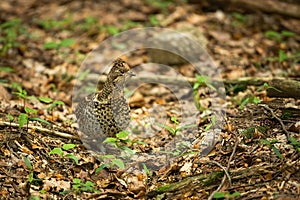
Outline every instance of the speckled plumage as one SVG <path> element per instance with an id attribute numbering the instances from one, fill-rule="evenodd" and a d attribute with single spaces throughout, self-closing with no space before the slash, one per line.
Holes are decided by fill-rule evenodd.
<path id="1" fill-rule="evenodd" d="M 104 84 L 102 90 L 100 90 L 95 93 L 91 94 L 79 103 L 75 113 L 78 121 L 80 131 L 84 134 L 84 136 L 88 141 L 92 139 L 95 143 L 105 137 L 114 137 L 117 133 L 126 128 L 129 123 L 130 119 L 130 109 L 128 105 L 124 96 L 124 83 L 127 76 L 133 74 L 128 73 L 130 69 L 127 63 L 121 59 L 117 59 L 117 60 L 113 62 L 113 66 L 107 76 L 107 80 Z"/>

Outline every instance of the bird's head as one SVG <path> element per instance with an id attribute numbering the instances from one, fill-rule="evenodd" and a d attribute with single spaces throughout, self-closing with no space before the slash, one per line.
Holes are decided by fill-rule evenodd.
<path id="1" fill-rule="evenodd" d="M 112 69 L 110 71 L 108 75 L 108 81 L 111 81 L 116 84 L 119 83 L 124 82 L 126 77 L 129 76 L 134 76 L 134 73 L 132 72 L 130 72 L 130 68 L 128 64 L 123 60 L 122 59 L 118 59 L 113 62 L 113 64 Z"/>

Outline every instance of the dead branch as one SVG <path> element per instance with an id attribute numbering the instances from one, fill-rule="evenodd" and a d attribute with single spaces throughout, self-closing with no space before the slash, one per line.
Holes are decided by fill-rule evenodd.
<path id="1" fill-rule="evenodd" d="M 50 134 L 61 137 L 70 139 L 74 139 L 79 140 L 79 138 L 77 136 L 71 135 L 67 133 L 65 133 L 58 131 L 52 130 L 42 127 L 30 125 L 28 125 L 28 129 L 35 130 L 40 131 L 38 132 Z M 10 127 L 19 128 L 19 124 L 7 122 L 4 122 L 0 121 L 0 126 L 5 127 Z"/>
<path id="2" fill-rule="evenodd" d="M 267 13 L 271 13 L 278 14 L 290 17 L 299 18 L 300 18 L 300 8 L 299 4 L 295 3 L 284 2 L 283 0 L 280 1 L 276 0 L 251 1 L 248 0 L 205 0 L 207 1 L 203 1 L 207 4 L 212 5 L 225 8 L 241 9 L 241 8 L 248 11 L 259 11 Z M 195 0 L 189 0 L 190 3 L 197 3 L 202 2 L 200 3 L 205 4 L 201 1 Z"/>
<path id="3" fill-rule="evenodd" d="M 268 78 L 244 77 L 239 79 L 229 80 L 231 79 L 220 80 L 212 79 L 211 82 L 214 86 L 220 86 L 224 84 L 228 86 L 233 85 L 247 85 L 262 86 L 266 82 L 271 87 L 267 91 L 267 95 L 270 97 L 294 98 L 300 99 L 300 82 L 295 80 L 291 80 L 283 78 Z M 149 76 L 133 78 L 130 81 L 134 82 L 141 81 L 148 83 L 158 83 L 167 84 L 186 85 L 187 83 L 194 84 L 197 80 L 194 78 L 172 77 L 157 75 L 159 76 L 151 77 Z"/>

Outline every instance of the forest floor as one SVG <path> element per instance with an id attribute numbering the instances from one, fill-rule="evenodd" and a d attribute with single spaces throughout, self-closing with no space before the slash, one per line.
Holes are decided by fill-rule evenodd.
<path id="1" fill-rule="evenodd" d="M 283 98 L 271 96 L 272 81 L 261 84 L 245 83 L 238 81 L 243 77 L 262 78 L 286 80 L 300 80 L 300 20 L 261 12 L 238 12 L 227 9 L 216 9 L 211 6 L 184 2 L 136 0 L 96 1 L 45 1 L 29 0 L 25 1 L 1 1 L 0 6 L 0 157 L 0 199 L 214 199 L 299 199 L 300 192 L 300 100 L 292 96 Z M 221 126 L 211 149 L 202 156 L 194 152 L 199 148 L 198 143 L 188 143 L 189 149 L 184 155 L 173 149 L 166 154 L 175 155 L 168 161 L 155 165 L 164 156 L 152 157 L 147 160 L 128 163 L 121 159 L 107 157 L 109 162 L 105 162 L 83 145 L 79 137 L 72 106 L 73 88 L 78 79 L 84 79 L 84 74 L 77 75 L 85 58 L 106 39 L 131 28 L 158 27 L 178 30 L 184 27 L 199 33 L 203 45 L 220 72 L 227 93 L 220 101 L 224 108 Z M 129 96 L 129 104 L 131 108 L 131 117 L 137 124 L 141 123 L 157 105 L 165 109 L 164 123 L 154 127 L 158 134 L 139 143 L 129 146 L 143 152 L 161 148 L 165 141 L 171 141 L 181 133 L 188 132 L 188 127 L 177 127 L 183 119 L 179 110 L 183 109 L 171 90 L 161 84 L 143 84 Z M 211 114 L 212 99 L 206 89 L 211 86 L 204 76 L 199 76 L 194 83 L 194 97 L 200 107 L 197 123 L 198 129 L 191 132 L 194 137 L 198 137 L 198 132 L 213 134 L 214 119 Z M 139 50 L 131 54 L 122 55 L 132 68 L 152 60 L 145 50 Z M 197 71 L 190 63 L 170 66 L 184 77 L 195 78 Z M 158 74 L 154 72 L 146 75 L 153 79 Z M 153 114 L 159 117 L 160 111 Z"/>

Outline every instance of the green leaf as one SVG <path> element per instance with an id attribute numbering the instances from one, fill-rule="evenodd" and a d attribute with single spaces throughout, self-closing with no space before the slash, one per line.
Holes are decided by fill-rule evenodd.
<path id="1" fill-rule="evenodd" d="M 38 121 L 44 123 L 48 125 L 49 125 L 51 124 L 47 121 L 38 117 L 33 117 L 28 119 L 31 121 Z"/>
<path id="2" fill-rule="evenodd" d="M 117 139 L 118 138 L 108 137 L 102 142 L 105 143 L 110 143 L 113 144 L 111 143 L 116 143 Z"/>
<path id="3" fill-rule="evenodd" d="M 65 103 L 59 100 L 57 100 L 53 102 L 48 108 L 48 110 L 52 110 L 54 108 L 59 105 L 63 105 Z"/>
<path id="4" fill-rule="evenodd" d="M 99 166 L 95 171 L 95 173 L 97 173 L 101 171 L 103 169 L 107 167 L 109 167 L 109 165 L 107 164 L 103 164 Z"/>
<path id="5" fill-rule="evenodd" d="M 124 130 L 116 134 L 116 137 L 119 139 L 123 140 L 127 139 L 127 138 L 129 134 L 129 132 L 128 131 L 124 131 Z"/>
<path id="6" fill-rule="evenodd" d="M 180 123 L 177 121 L 177 117 L 175 116 L 171 116 L 171 121 L 175 123 L 176 125 Z"/>
<path id="7" fill-rule="evenodd" d="M 125 151 L 125 152 L 131 156 L 135 154 L 137 152 L 135 151 L 124 145 L 124 146 L 119 147 Z"/>
<path id="8" fill-rule="evenodd" d="M 113 159 L 111 162 L 111 166 L 117 165 L 116 166 L 120 169 L 125 169 L 125 166 L 124 162 L 120 159 Z"/>
<path id="9" fill-rule="evenodd" d="M 83 185 L 86 187 L 93 187 L 94 185 L 94 183 L 90 181 L 86 181 Z"/>
<path id="10" fill-rule="evenodd" d="M 262 101 L 258 98 L 260 97 L 254 97 L 252 101 L 253 101 L 253 103 L 257 104 L 261 102 Z"/>
<path id="11" fill-rule="evenodd" d="M 168 130 L 171 134 L 175 135 L 176 134 L 176 130 L 173 128 L 167 125 L 161 124 L 162 123 L 157 123 L 157 125 Z"/>
<path id="12" fill-rule="evenodd" d="M 213 196 L 213 198 L 219 199 L 220 198 L 225 198 L 225 192 L 216 192 Z"/>
<path id="13" fill-rule="evenodd" d="M 0 71 L 5 72 L 12 72 L 15 70 L 13 68 L 9 67 L 0 67 Z"/>
<path id="14" fill-rule="evenodd" d="M 21 128 L 26 124 L 28 123 L 28 115 L 24 113 L 22 113 L 20 114 L 18 120 L 19 118 L 19 128 Z"/>
<path id="15" fill-rule="evenodd" d="M 54 148 L 49 152 L 49 155 L 54 154 L 56 154 L 62 157 L 64 156 L 64 152 L 63 151 L 61 148 L 56 148 L 58 147 Z"/>
<path id="16" fill-rule="evenodd" d="M 260 139 L 260 141 L 262 144 L 271 145 L 271 142 L 267 140 L 263 139 Z"/>
<path id="17" fill-rule="evenodd" d="M 43 47 L 46 49 L 58 49 L 59 48 L 59 44 L 58 44 L 55 42 L 46 42 L 48 43 L 44 43 Z"/>
<path id="18" fill-rule="evenodd" d="M 155 15 L 151 15 L 149 18 L 150 24 L 154 26 L 161 24 L 160 23 L 159 19 L 158 21 Z"/>
<path id="19" fill-rule="evenodd" d="M 61 147 L 65 150 L 69 150 L 75 147 L 75 144 L 65 144 Z"/>
<path id="20" fill-rule="evenodd" d="M 276 147 L 272 145 L 272 147 L 271 147 L 277 156 L 278 158 L 282 159 L 282 156 L 280 152 Z"/>
<path id="21" fill-rule="evenodd" d="M 28 107 L 25 107 L 24 109 L 27 114 L 33 113 L 35 116 L 37 114 L 37 110 L 36 109 L 32 109 Z"/>
<path id="22" fill-rule="evenodd" d="M 6 115 L 9 121 L 12 122 L 14 121 L 14 117 L 10 114 L 8 114 Z"/>
<path id="23" fill-rule="evenodd" d="M 60 43 L 60 46 L 65 47 L 71 47 L 75 42 L 75 40 L 71 38 L 65 38 L 67 39 L 63 39 Z"/>
<path id="24" fill-rule="evenodd" d="M 81 179 L 77 178 L 74 178 L 73 181 L 74 184 L 80 184 L 81 183 Z"/>
<path id="25" fill-rule="evenodd" d="M 67 157 L 74 160 L 77 165 L 78 165 L 78 159 L 75 155 L 71 154 L 67 154 L 66 157 Z"/>
<path id="26" fill-rule="evenodd" d="M 25 164 L 30 171 L 32 171 L 32 169 L 33 169 L 31 164 L 28 158 L 26 157 L 23 158 L 23 159 L 25 163 Z"/>
<path id="27" fill-rule="evenodd" d="M 36 195 L 31 195 L 29 198 L 29 200 L 40 200 L 40 197 Z"/>
<path id="28" fill-rule="evenodd" d="M 30 183 L 32 183 L 34 179 L 33 176 L 33 172 L 32 170 L 29 174 L 28 181 Z"/>
<path id="29" fill-rule="evenodd" d="M 152 176 L 152 172 L 147 168 L 146 164 L 142 163 L 143 169 L 145 171 L 146 175 L 151 177 Z"/>
<path id="30" fill-rule="evenodd" d="M 53 100 L 51 98 L 47 97 L 38 97 L 39 101 L 46 103 L 51 103 Z"/>
<path id="31" fill-rule="evenodd" d="M 242 109 L 246 106 L 245 105 L 249 103 L 250 99 L 248 96 L 247 98 L 245 98 L 242 102 L 240 106 L 240 109 Z"/>
<path id="32" fill-rule="evenodd" d="M 285 61 L 288 57 L 286 53 L 282 50 L 279 50 L 279 62 L 281 62 Z"/>
<path id="33" fill-rule="evenodd" d="M 267 31 L 266 33 L 265 31 L 265 36 L 269 38 L 270 39 L 277 39 L 275 40 L 280 41 L 282 38 L 281 34 L 277 32 L 273 31 Z"/>
<path id="34" fill-rule="evenodd" d="M 289 31 L 285 31 L 285 30 L 281 32 L 281 35 L 287 37 L 291 37 L 295 36 L 295 33 Z"/>

